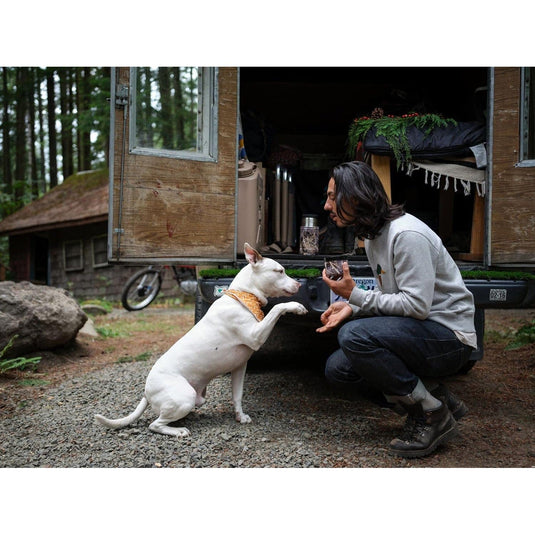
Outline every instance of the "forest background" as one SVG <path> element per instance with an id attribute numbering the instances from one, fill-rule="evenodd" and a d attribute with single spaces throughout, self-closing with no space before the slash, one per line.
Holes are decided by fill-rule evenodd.
<path id="1" fill-rule="evenodd" d="M 111 67 L 0 67 L 0 220 L 41 196 L 75 173 L 109 167 L 110 108 Z M 145 146 L 187 149 L 196 143 L 197 99 L 197 69 L 189 67 L 141 67 L 136 69 L 137 83 L 137 116 L 142 128 L 140 140 Z M 9 267 L 8 237 L 0 237 L 0 264 Z"/>
<path id="2" fill-rule="evenodd" d="M 2 67 L 0 71 L 0 100 L 1 118 L 0 141 L 0 220 L 49 191 L 69 176 L 78 172 L 108 166 L 109 127 L 110 67 Z M 0 237 L 0 263 L 8 265 L 7 237 Z"/>

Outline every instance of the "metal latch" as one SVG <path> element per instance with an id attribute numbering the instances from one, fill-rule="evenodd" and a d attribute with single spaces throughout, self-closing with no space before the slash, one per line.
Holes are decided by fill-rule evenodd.
<path id="1" fill-rule="evenodd" d="M 129 86 L 122 84 L 117 84 L 116 88 L 115 97 L 115 106 L 118 108 L 124 108 L 128 104 Z"/>

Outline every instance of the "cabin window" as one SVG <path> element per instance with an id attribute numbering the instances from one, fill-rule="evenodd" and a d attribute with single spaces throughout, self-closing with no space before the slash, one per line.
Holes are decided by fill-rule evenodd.
<path id="1" fill-rule="evenodd" d="M 217 69 L 204 67 L 139 67 L 131 69 L 132 100 L 130 110 L 130 153 L 205 161 L 216 161 L 217 152 Z"/>
<path id="2" fill-rule="evenodd" d="M 64 259 L 65 271 L 83 270 L 83 244 L 81 240 L 65 241 L 64 244 Z"/>
<path id="3" fill-rule="evenodd" d="M 535 166 L 535 67 L 524 67 L 522 71 L 521 111 L 520 151 L 521 159 L 519 166 Z"/>
<path id="4" fill-rule="evenodd" d="M 93 267 L 102 267 L 108 265 L 107 258 L 107 237 L 106 235 L 100 236 L 92 238 Z"/>

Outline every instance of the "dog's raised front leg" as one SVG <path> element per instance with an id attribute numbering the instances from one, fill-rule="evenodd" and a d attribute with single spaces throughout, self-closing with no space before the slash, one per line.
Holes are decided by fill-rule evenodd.
<path id="1" fill-rule="evenodd" d="M 243 424 L 251 422 L 251 418 L 243 412 L 242 407 L 243 386 L 247 363 L 246 363 L 231 372 L 232 394 L 234 407 L 237 421 Z"/>
<path id="2" fill-rule="evenodd" d="M 295 302 L 276 303 L 263 320 L 255 324 L 250 333 L 250 343 L 247 344 L 256 352 L 265 343 L 279 318 L 286 313 L 295 313 L 293 314 L 303 315 L 307 313 L 307 309 L 299 303 Z"/>

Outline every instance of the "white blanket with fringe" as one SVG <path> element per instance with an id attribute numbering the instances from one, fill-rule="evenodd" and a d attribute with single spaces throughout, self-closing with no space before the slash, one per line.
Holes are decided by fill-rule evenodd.
<path id="1" fill-rule="evenodd" d="M 485 196 L 485 169 L 477 169 L 457 164 L 441 163 L 428 160 L 422 160 L 420 161 L 413 161 L 408 164 L 406 170 L 406 174 L 410 176 L 416 170 L 421 170 L 425 171 L 425 183 L 433 187 L 448 189 L 450 182 L 453 182 L 454 191 L 458 190 L 459 185 L 463 188 L 464 195 L 470 195 L 472 183 L 474 184 L 478 195 Z"/>

